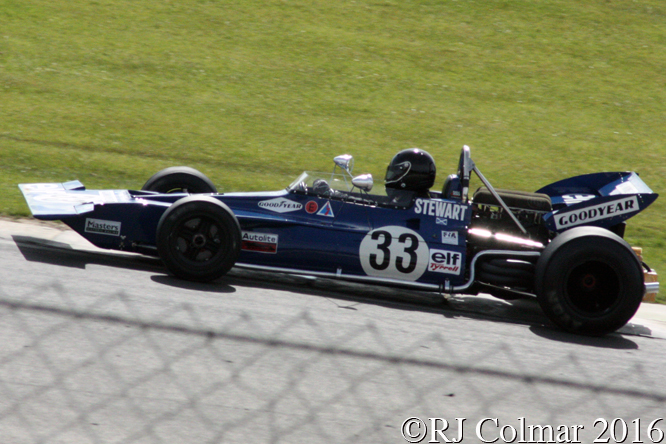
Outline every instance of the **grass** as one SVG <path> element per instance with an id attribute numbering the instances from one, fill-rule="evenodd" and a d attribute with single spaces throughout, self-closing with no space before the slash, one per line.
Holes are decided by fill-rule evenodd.
<path id="1" fill-rule="evenodd" d="M 0 214 L 23 217 L 30 214 L 15 184 L 79 179 L 90 188 L 139 188 L 148 177 L 163 167 L 185 164 L 203 170 L 222 191 L 281 189 L 304 169 L 329 170 L 334 155 L 350 152 L 356 157 L 356 172 L 372 172 L 378 184 L 393 153 L 416 145 L 434 154 L 440 170 L 436 187 L 454 170 L 461 145 L 469 144 L 478 166 L 495 185 L 531 191 L 560 178 L 597 171 L 636 170 L 656 193 L 665 188 L 666 92 L 666 7 L 661 1 L 561 0 L 345 0 L 334 2 L 315 0 L 183 0 L 179 1 L 73 0 L 52 3 L 38 0 L 5 0 L 0 7 Z M 666 275 L 664 215 L 665 198 L 628 222 L 627 241 L 644 247 L 645 260 Z"/>

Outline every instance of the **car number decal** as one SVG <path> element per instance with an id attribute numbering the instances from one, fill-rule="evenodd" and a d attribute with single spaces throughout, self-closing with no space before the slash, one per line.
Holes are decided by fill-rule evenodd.
<path id="1" fill-rule="evenodd" d="M 428 267 L 429 261 L 429 249 L 423 238 L 416 232 L 408 228 L 396 226 L 386 226 L 368 232 L 360 244 L 359 256 L 364 272 L 369 276 L 407 280 L 414 281 L 421 277 Z"/>

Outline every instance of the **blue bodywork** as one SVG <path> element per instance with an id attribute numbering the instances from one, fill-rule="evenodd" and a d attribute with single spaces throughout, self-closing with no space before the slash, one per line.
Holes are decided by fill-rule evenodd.
<path id="1" fill-rule="evenodd" d="M 242 247 L 237 265 L 288 272 L 354 279 L 387 284 L 405 284 L 426 289 L 466 289 L 474 281 L 473 262 L 478 252 L 470 243 L 469 230 L 477 216 L 474 202 L 468 199 L 458 180 L 454 181 L 456 189 L 447 193 L 431 192 L 429 196 L 410 196 L 406 202 L 397 203 L 386 196 L 373 195 L 353 189 L 315 191 L 312 187 L 313 172 L 305 174 L 284 191 L 212 194 L 231 209 L 241 225 Z M 188 194 L 162 194 L 146 191 L 118 190 L 88 190 L 78 181 L 59 184 L 19 184 L 34 217 L 46 220 L 61 220 L 97 247 L 156 255 L 156 230 L 161 217 L 172 204 Z M 613 228 L 648 207 L 657 197 L 635 173 L 615 172 L 578 176 L 551 184 L 536 191 L 550 197 L 553 210 L 539 215 L 551 238 L 573 226 L 594 225 L 605 228 Z M 520 242 L 506 245 L 507 251 L 538 257 L 547 240 Z M 344 177 L 334 178 L 330 178 L 346 182 Z"/>
<path id="2" fill-rule="evenodd" d="M 607 172 L 582 175 L 556 182 L 540 189 L 536 193 L 543 193 L 550 196 L 554 211 L 544 216 L 544 220 L 549 229 L 556 232 L 561 232 L 573 227 L 583 225 L 594 225 L 604 228 L 608 228 L 621 223 L 644 209 L 659 197 L 642 181 L 636 172 Z"/>
<path id="3" fill-rule="evenodd" d="M 471 204 L 437 198 L 416 198 L 407 206 L 399 207 L 388 203 L 382 204 L 367 196 L 350 192 L 334 198 L 296 190 L 284 190 L 275 192 L 217 194 L 213 196 L 228 205 L 239 221 L 242 232 L 242 250 L 237 264 L 344 277 L 363 276 L 388 282 L 394 280 L 438 285 L 446 277 L 454 284 L 463 283 L 466 246 L 466 230 L 471 220 Z M 115 190 L 96 191 L 86 190 L 78 181 L 64 184 L 24 184 L 20 185 L 35 218 L 47 220 L 61 220 L 98 247 L 117 250 L 147 253 L 155 250 L 157 224 L 168 207 L 187 194 L 159 194 L 145 191 Z"/>

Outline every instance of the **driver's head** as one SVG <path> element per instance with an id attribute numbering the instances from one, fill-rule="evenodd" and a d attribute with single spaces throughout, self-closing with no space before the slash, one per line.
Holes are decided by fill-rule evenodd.
<path id="1" fill-rule="evenodd" d="M 413 191 L 419 193 L 427 192 L 434 184 L 436 173 L 435 163 L 433 157 L 427 152 L 417 148 L 410 148 L 399 152 L 393 158 L 388 166 L 385 181 L 385 185 L 387 189 L 395 189 Z"/>

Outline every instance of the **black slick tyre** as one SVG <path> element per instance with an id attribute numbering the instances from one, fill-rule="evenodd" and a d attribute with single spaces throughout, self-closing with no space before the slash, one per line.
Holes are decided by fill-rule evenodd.
<path id="1" fill-rule="evenodd" d="M 596 227 L 577 227 L 562 233 L 549 244 L 541 255 L 537 264 L 535 283 L 538 301 L 547 316 L 557 325 L 570 332 L 591 335 L 602 335 L 615 331 L 624 325 L 633 317 L 641 303 L 644 291 L 644 283 L 641 264 L 629 245 L 621 238 L 612 232 Z"/>
<path id="2" fill-rule="evenodd" d="M 158 223 L 156 241 L 158 254 L 172 275 L 187 280 L 205 282 L 214 280 L 224 275 L 232 268 L 239 256 L 241 245 L 241 235 L 240 226 L 236 217 L 227 205 L 210 196 L 189 196 L 179 200 L 167 209 Z"/>
<path id="3" fill-rule="evenodd" d="M 193 168 L 182 166 L 177 166 L 164 169 L 155 174 L 143 185 L 142 190 L 156 192 L 164 194 L 171 193 L 188 193 L 192 194 L 203 193 L 217 193 L 217 189 L 209 178 L 199 171 Z"/>

